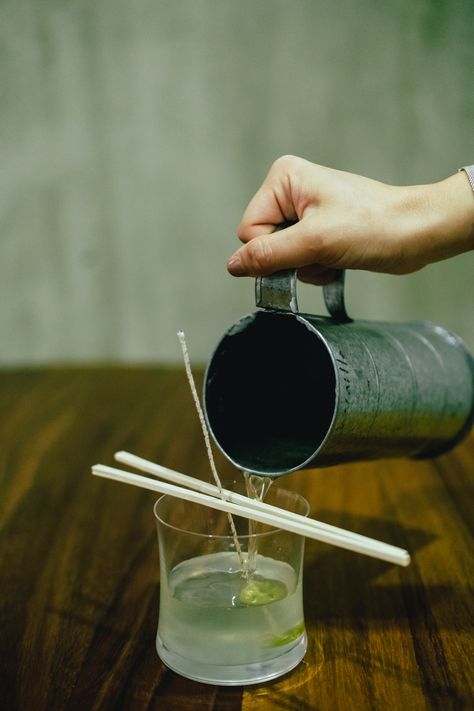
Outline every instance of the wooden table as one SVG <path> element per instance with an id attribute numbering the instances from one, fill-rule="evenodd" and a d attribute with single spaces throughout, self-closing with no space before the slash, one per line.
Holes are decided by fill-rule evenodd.
<path id="1" fill-rule="evenodd" d="M 158 552 L 152 510 L 154 494 L 90 476 L 90 466 L 97 462 L 113 464 L 113 451 L 122 448 L 207 480 L 208 466 L 200 430 L 182 369 L 110 367 L 5 371 L 0 376 L 1 497 L 0 709 L 21 711 L 117 709 L 178 711 L 208 709 L 352 711 L 363 710 L 473 709 L 472 600 L 468 589 L 473 565 L 470 534 L 473 513 L 471 479 L 474 463 L 474 439 L 467 440 L 450 453 L 432 461 L 389 460 L 294 473 L 283 482 L 310 500 L 314 517 L 405 547 L 414 555 L 412 565 L 405 569 L 317 543 L 307 543 L 305 566 L 305 610 L 310 649 L 301 665 L 283 679 L 258 687 L 219 688 L 189 681 L 164 668 L 154 649 L 159 593 Z M 217 456 L 224 479 L 234 475 L 229 465 Z"/>

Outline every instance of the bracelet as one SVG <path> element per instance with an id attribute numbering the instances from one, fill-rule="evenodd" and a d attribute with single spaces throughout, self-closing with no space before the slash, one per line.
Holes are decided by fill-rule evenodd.
<path id="1" fill-rule="evenodd" d="M 470 184 L 473 191 L 474 191 L 474 165 L 469 165 L 471 166 L 464 166 L 460 168 L 458 172 L 463 171 L 465 172 Z"/>

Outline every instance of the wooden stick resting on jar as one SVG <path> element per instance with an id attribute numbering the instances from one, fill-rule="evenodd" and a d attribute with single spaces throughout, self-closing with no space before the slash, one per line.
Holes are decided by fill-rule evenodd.
<path id="1" fill-rule="evenodd" d="M 147 466 L 155 469 L 154 476 L 165 474 L 183 486 L 164 482 L 130 472 L 99 464 L 91 467 L 94 475 L 133 485 L 163 494 L 179 498 L 288 531 L 309 538 L 399 565 L 406 566 L 410 563 L 410 555 L 406 550 L 305 517 L 224 489 L 220 490 L 212 485 L 172 470 L 147 462 Z M 137 468 L 137 459 L 141 465 L 145 461 L 122 452 L 116 454 L 117 458 L 126 459 Z"/>

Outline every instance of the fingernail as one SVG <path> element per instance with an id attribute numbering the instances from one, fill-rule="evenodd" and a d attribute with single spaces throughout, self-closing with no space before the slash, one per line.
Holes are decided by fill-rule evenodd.
<path id="1" fill-rule="evenodd" d="M 240 256 L 238 254 L 234 254 L 229 260 L 227 264 L 227 268 L 230 273 L 235 276 L 243 276 L 245 273 L 241 260 Z"/>

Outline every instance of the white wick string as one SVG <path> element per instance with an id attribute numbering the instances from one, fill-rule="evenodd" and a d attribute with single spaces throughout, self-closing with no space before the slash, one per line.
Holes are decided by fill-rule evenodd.
<path id="1" fill-rule="evenodd" d="M 178 331 L 177 335 L 181 346 L 187 378 L 188 380 L 198 415 L 205 442 L 208 457 L 212 473 L 221 498 L 224 499 L 223 493 L 223 488 L 217 471 L 211 445 L 209 433 L 202 408 L 200 402 L 191 368 L 190 360 L 184 333 L 183 331 Z M 240 544 L 232 515 L 227 513 L 228 520 L 231 530 L 234 543 L 244 577 L 248 577 L 248 571 L 243 556 Z"/>

